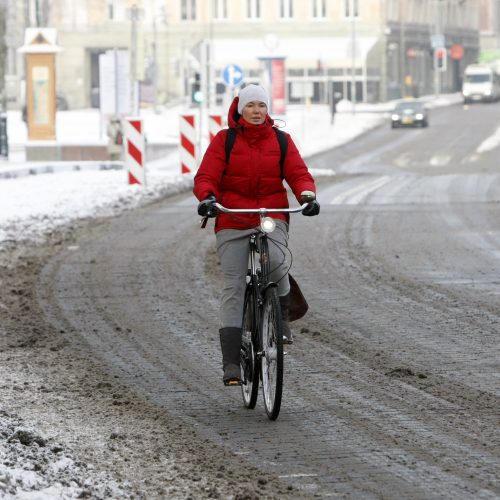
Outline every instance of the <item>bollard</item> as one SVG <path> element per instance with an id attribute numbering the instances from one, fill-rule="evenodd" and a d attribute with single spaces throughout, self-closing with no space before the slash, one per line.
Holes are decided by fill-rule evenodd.
<path id="1" fill-rule="evenodd" d="M 137 184 L 146 185 L 145 168 L 145 139 L 143 131 L 143 122 L 141 118 L 135 118 L 129 117 L 124 119 L 125 151 L 125 163 L 128 173 L 128 184 Z"/>
<path id="2" fill-rule="evenodd" d="M 195 130 L 196 120 L 194 115 L 180 115 L 180 149 L 181 173 L 191 173 L 195 171 L 197 167 L 196 152 L 196 128 Z"/>

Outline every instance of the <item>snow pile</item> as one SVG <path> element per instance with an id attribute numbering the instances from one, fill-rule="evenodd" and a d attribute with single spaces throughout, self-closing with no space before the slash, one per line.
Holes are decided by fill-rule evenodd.
<path id="1" fill-rule="evenodd" d="M 0 449 L 0 497 L 5 499 L 40 500 L 59 498 L 84 498 L 88 497 L 99 498 L 123 498 L 127 496 L 110 477 L 102 473 L 97 473 L 87 464 L 75 461 L 72 457 L 65 454 L 62 446 L 44 437 L 34 429 L 23 426 L 21 421 L 15 416 L 0 409 L 0 436 L 6 445 Z"/>
<path id="2" fill-rule="evenodd" d="M 127 209 L 133 208 L 163 196 L 168 196 L 189 189 L 192 185 L 192 176 L 186 176 L 164 173 L 158 170 L 152 170 L 148 176 L 148 183 L 146 187 L 126 184 L 126 175 L 124 171 L 85 171 L 38 175 L 0 181 L 0 244 L 24 240 L 40 241 L 55 229 L 73 220 L 96 217 L 103 217 L 113 215 Z"/>

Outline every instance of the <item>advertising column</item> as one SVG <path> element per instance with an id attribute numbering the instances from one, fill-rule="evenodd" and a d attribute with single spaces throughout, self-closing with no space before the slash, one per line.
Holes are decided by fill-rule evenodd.
<path id="1" fill-rule="evenodd" d="M 28 140 L 54 140 L 56 136 L 55 124 L 56 108 L 55 54 L 61 50 L 56 44 L 56 30 L 51 28 L 27 28 L 25 34 L 25 44 L 17 51 L 26 54 L 26 78 L 27 98 L 26 102 L 27 110 Z"/>
<path id="2" fill-rule="evenodd" d="M 263 86 L 268 88 L 270 99 L 270 108 L 269 112 L 278 115 L 284 115 L 286 111 L 286 88 L 285 61 L 285 57 L 274 57 L 263 57 L 259 58 L 263 64 Z"/>

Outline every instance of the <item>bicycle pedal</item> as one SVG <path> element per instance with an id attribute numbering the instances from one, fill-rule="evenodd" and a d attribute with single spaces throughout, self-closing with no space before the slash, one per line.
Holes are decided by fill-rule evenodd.
<path id="1" fill-rule="evenodd" d="M 231 379 L 232 380 L 224 381 L 224 385 L 227 386 L 240 386 L 241 384 L 241 380 Z"/>

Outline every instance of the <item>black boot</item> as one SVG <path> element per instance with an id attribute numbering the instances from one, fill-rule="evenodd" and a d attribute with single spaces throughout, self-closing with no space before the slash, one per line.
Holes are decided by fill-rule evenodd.
<path id="1" fill-rule="evenodd" d="M 283 341 L 284 344 L 293 344 L 293 338 L 292 333 L 290 329 L 289 322 L 290 293 L 285 296 L 279 296 L 282 321 L 282 325 Z"/>
<path id="2" fill-rule="evenodd" d="M 231 327 L 226 327 L 219 330 L 223 362 L 223 368 L 224 372 L 223 379 L 224 385 L 241 385 L 240 352 L 242 332 L 241 328 Z"/>

